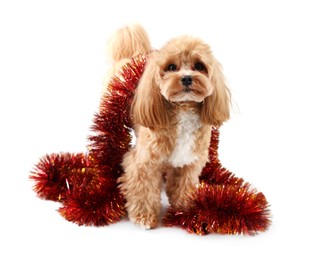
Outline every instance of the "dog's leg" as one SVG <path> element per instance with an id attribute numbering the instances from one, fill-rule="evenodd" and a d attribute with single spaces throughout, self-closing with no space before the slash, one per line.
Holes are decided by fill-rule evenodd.
<path id="1" fill-rule="evenodd" d="M 199 182 L 199 175 L 201 174 L 202 166 L 201 164 L 190 164 L 185 166 L 181 168 L 174 168 L 169 171 L 167 175 L 166 192 L 169 199 L 171 206 L 175 208 L 180 207 L 186 207 L 189 201 L 188 200 L 189 196 L 196 187 Z"/>
<path id="2" fill-rule="evenodd" d="M 142 226 L 147 229 L 155 228 L 158 224 L 158 220 L 161 208 L 161 197 L 162 175 L 160 169 L 156 166 L 147 162 L 141 164 L 136 162 L 135 150 L 130 150 L 125 156 L 123 161 L 124 173 L 119 179 L 121 191 L 126 200 L 126 207 L 128 214 L 130 220 Z"/>

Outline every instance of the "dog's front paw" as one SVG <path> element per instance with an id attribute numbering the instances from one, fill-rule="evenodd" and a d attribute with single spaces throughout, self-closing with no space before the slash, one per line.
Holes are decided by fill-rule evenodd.
<path id="1" fill-rule="evenodd" d="M 158 226 L 158 218 L 155 216 L 144 216 L 140 215 L 136 217 L 129 216 L 130 221 L 135 223 L 142 227 L 143 228 L 147 230 L 155 228 Z"/>

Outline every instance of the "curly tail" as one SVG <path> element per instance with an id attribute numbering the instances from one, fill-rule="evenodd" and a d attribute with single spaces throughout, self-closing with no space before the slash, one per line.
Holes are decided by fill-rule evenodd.
<path id="1" fill-rule="evenodd" d="M 118 62 L 124 59 L 130 59 L 140 54 L 148 53 L 152 50 L 147 32 L 145 31 L 143 27 L 137 24 L 129 25 L 124 27 L 117 30 L 111 38 L 108 45 L 108 51 L 111 57 L 114 62 Z"/>

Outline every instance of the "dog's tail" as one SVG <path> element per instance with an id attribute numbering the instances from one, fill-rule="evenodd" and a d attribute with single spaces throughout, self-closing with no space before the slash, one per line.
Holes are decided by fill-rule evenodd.
<path id="1" fill-rule="evenodd" d="M 108 45 L 108 51 L 110 55 L 113 62 L 118 62 L 124 59 L 129 59 L 140 54 L 147 53 L 151 52 L 152 48 L 151 49 L 150 41 L 148 35 L 144 29 L 144 28 L 137 24 L 129 25 L 124 27 L 117 30 L 111 38 Z"/>

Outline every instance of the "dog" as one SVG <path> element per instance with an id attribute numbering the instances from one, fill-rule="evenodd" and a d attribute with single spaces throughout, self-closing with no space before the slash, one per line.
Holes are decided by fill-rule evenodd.
<path id="1" fill-rule="evenodd" d="M 159 50 L 152 50 L 147 33 L 140 25 L 123 27 L 116 32 L 111 42 L 111 56 L 114 61 L 112 74 L 117 75 L 118 68 L 138 54 L 148 54 L 147 64 L 135 92 L 131 110 L 136 142 L 123 157 L 122 165 L 124 172 L 118 180 L 120 189 L 126 200 L 126 208 L 130 220 L 147 229 L 155 228 L 158 224 L 161 207 L 161 192 L 164 180 L 166 181 L 166 192 L 170 205 L 175 208 L 188 206 L 192 192 L 199 183 L 199 175 L 207 162 L 212 128 L 221 126 L 230 116 L 230 91 L 226 85 L 221 66 L 215 58 L 209 46 L 200 39 L 189 36 L 181 36 L 170 40 Z"/>

